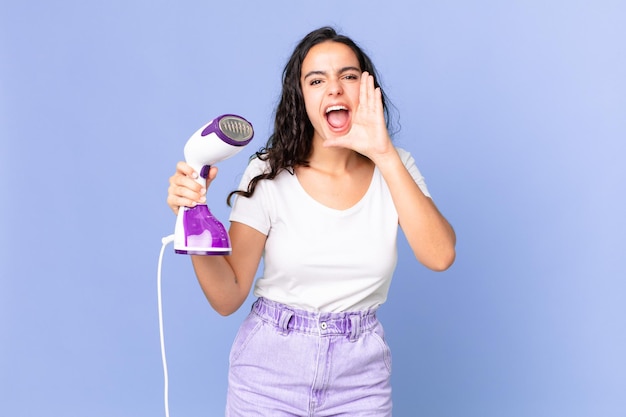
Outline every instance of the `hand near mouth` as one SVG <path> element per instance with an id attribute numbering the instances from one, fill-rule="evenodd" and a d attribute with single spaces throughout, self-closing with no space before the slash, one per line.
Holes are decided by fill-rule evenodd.
<path id="1" fill-rule="evenodd" d="M 359 103 L 352 117 L 352 125 L 348 133 L 342 136 L 327 138 L 324 142 L 324 147 L 339 147 L 351 149 L 369 158 L 375 163 L 378 158 L 382 157 L 395 150 L 391 142 L 386 126 L 382 102 L 382 94 L 380 88 L 374 88 L 374 77 L 367 72 L 363 72 L 361 79 L 359 97 Z"/>

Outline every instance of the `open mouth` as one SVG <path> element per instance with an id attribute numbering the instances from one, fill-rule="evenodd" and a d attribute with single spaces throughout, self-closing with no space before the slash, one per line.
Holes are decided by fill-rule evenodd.
<path id="1" fill-rule="evenodd" d="M 340 105 L 336 105 L 326 108 L 326 118 L 330 126 L 335 129 L 340 129 L 344 127 L 348 124 L 349 120 L 349 112 L 346 106 Z"/>

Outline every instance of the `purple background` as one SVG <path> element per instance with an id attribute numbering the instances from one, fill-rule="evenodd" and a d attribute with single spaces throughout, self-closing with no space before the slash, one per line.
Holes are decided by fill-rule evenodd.
<path id="1" fill-rule="evenodd" d="M 626 203 L 626 151 L 626 6 L 620 1 L 460 1 L 314 2 L 90 1 L 25 1 L 3 2 L 0 19 L 0 177 L 2 181 L 0 275 L 0 414 L 8 416 L 163 416 L 163 383 L 157 321 L 156 276 L 160 238 L 173 232 L 175 218 L 165 204 L 167 182 L 189 136 L 210 119 L 224 113 L 241 114 L 255 125 L 256 136 L 246 150 L 224 163 L 211 192 L 211 210 L 223 221 L 227 220 L 226 194 L 237 184 L 249 154 L 263 144 L 271 128 L 271 113 L 278 99 L 281 69 L 298 39 L 319 25 L 334 24 L 368 50 L 382 75 L 382 83 L 400 113 L 402 127 L 396 142 L 413 153 L 436 201 L 458 233 L 458 260 L 447 273 L 431 273 L 414 261 L 403 238 L 399 239 L 401 256 L 388 302 L 380 312 L 394 356 L 395 416 L 555 417 L 626 416 Z M 229 318 L 219 317 L 204 300 L 187 257 L 174 254 L 170 245 L 163 262 L 163 291 L 172 416 L 215 416 L 223 414 L 228 350 L 248 305 Z"/>

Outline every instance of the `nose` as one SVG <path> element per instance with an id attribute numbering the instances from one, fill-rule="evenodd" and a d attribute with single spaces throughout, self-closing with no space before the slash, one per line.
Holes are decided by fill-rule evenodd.
<path id="1" fill-rule="evenodd" d="M 343 93 L 343 89 L 341 83 L 337 80 L 330 80 L 328 86 L 328 91 L 329 95 L 340 95 Z"/>

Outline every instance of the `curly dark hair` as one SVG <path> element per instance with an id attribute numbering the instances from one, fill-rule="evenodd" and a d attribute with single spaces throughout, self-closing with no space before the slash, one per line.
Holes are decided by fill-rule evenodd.
<path id="1" fill-rule="evenodd" d="M 258 182 L 265 179 L 272 180 L 284 169 L 293 174 L 295 166 L 309 166 L 308 159 L 312 149 L 313 128 L 306 111 L 300 80 L 302 64 L 310 49 L 318 44 L 329 41 L 345 44 L 353 50 L 358 60 L 362 72 L 366 71 L 374 76 L 375 88 L 380 87 L 378 80 L 378 74 L 371 60 L 363 50 L 352 40 L 346 36 L 339 34 L 333 27 L 323 27 L 311 32 L 302 39 L 294 50 L 283 71 L 282 78 L 282 92 L 280 101 L 275 111 L 274 132 L 269 138 L 265 146 L 256 152 L 254 156 L 264 161 L 269 161 L 269 172 L 258 175 L 251 180 L 246 191 L 236 190 L 228 195 L 227 202 L 230 207 L 233 195 L 240 195 L 246 197 L 252 196 Z M 387 104 L 388 100 L 381 87 L 383 109 L 388 129 L 391 125 L 389 110 Z"/>

